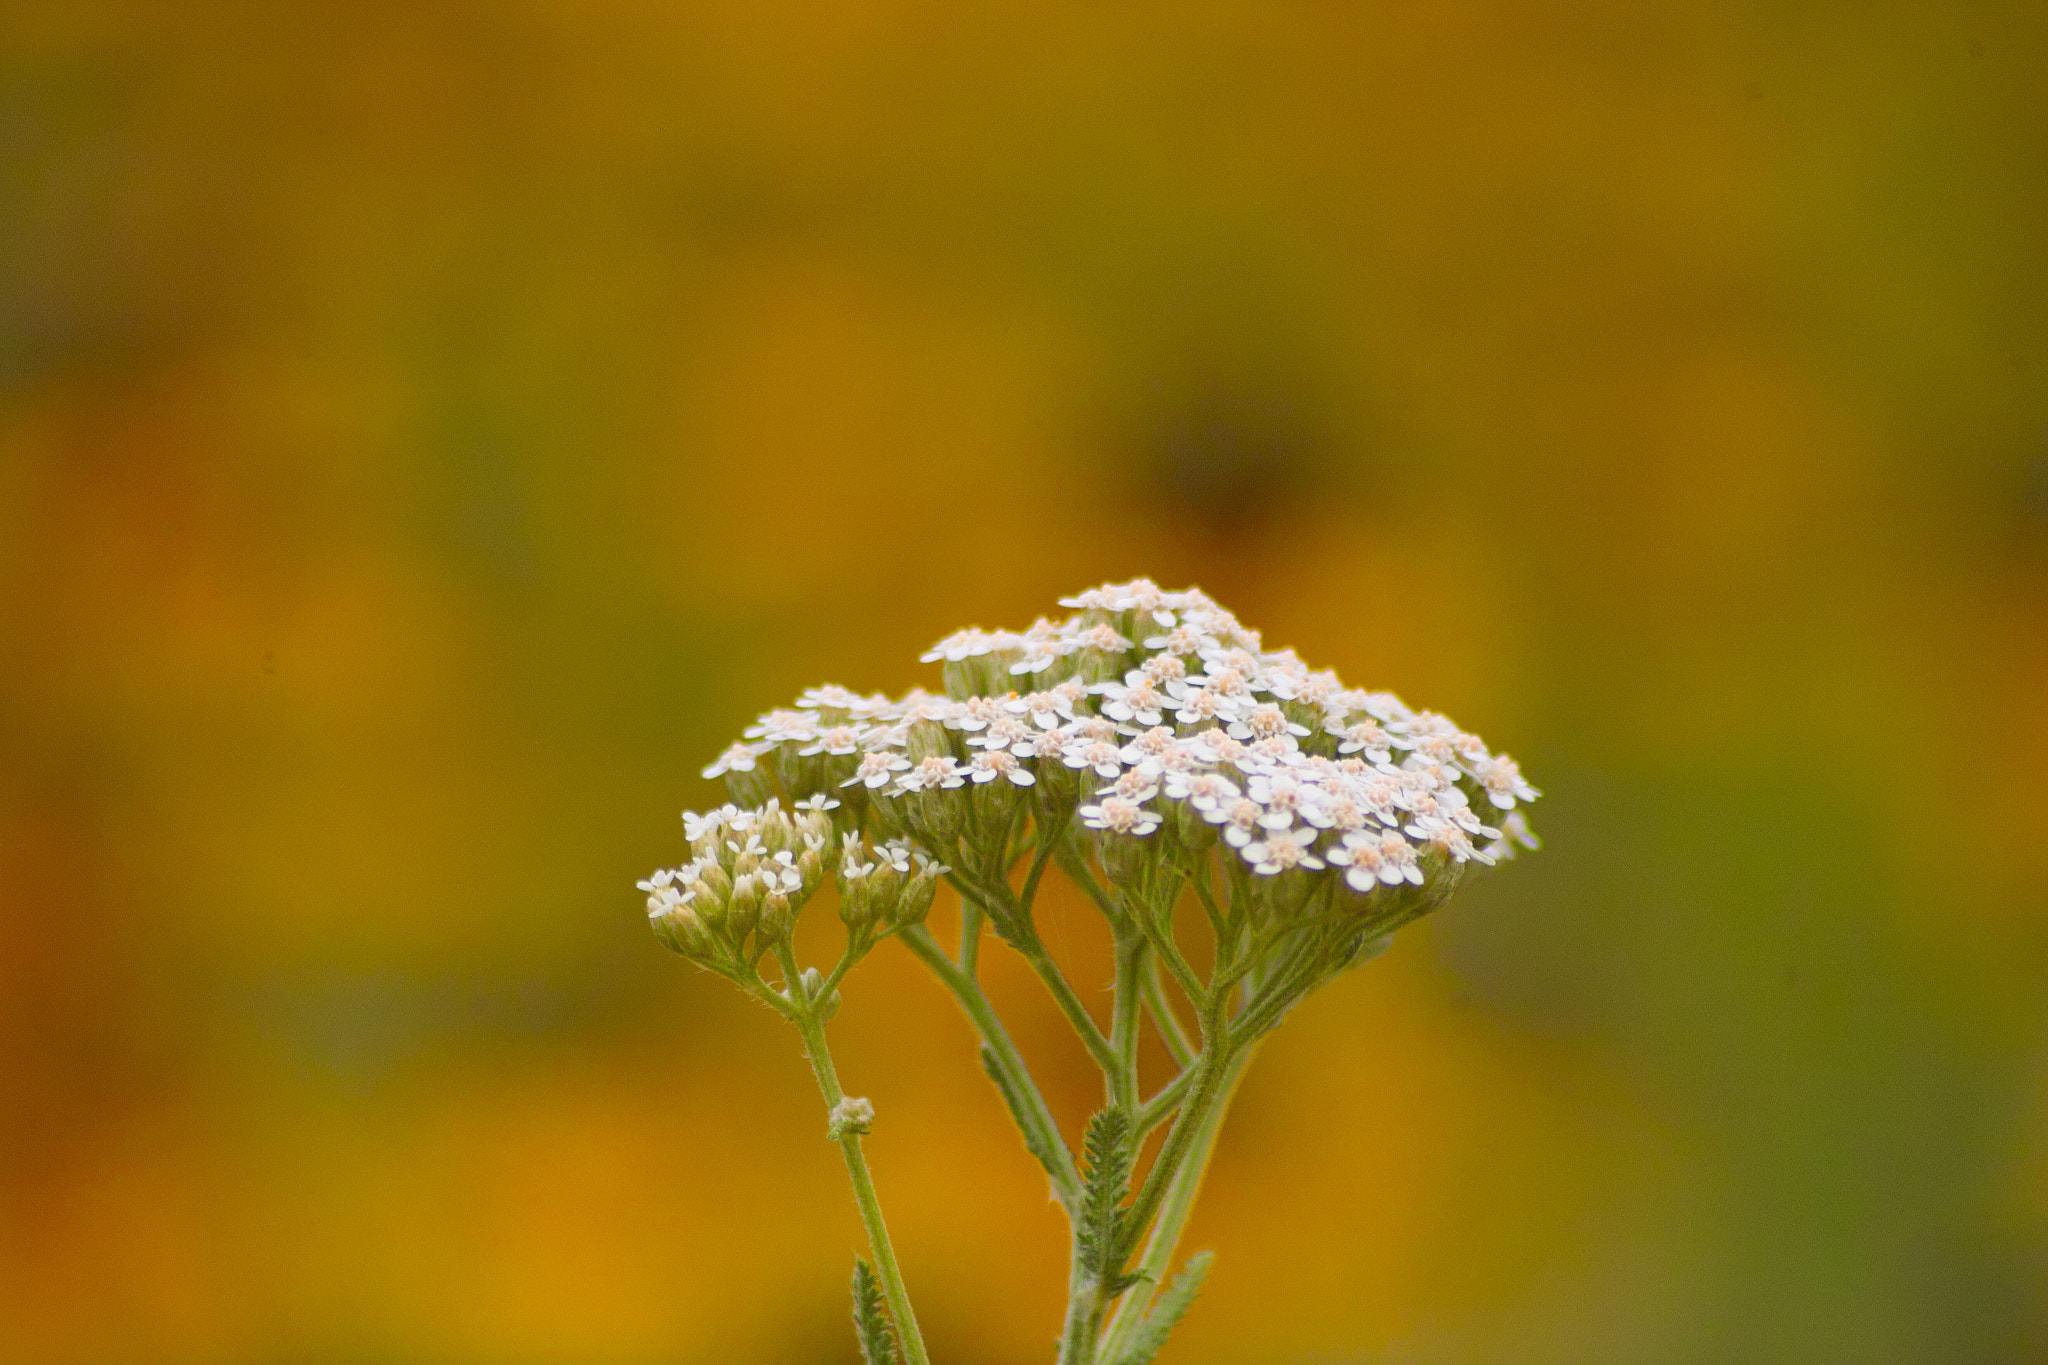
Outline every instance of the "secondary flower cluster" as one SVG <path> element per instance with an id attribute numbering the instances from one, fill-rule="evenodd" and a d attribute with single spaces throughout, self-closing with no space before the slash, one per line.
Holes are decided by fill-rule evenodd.
<path id="1" fill-rule="evenodd" d="M 786 813 L 774 797 L 757 810 L 728 805 L 704 814 L 685 812 L 684 819 L 694 858 L 677 868 L 660 870 L 637 885 L 647 896 L 648 915 L 657 933 L 669 947 L 715 970 L 733 972 L 787 940 L 799 911 L 819 890 L 828 869 L 827 851 L 835 831 L 830 813 L 840 803 L 814 795 Z M 856 940 L 872 939 L 924 919 L 944 868 L 901 840 L 870 844 L 855 832 L 842 837 L 836 870 L 841 894 L 841 915 Z"/>
<path id="2" fill-rule="evenodd" d="M 1025 801 L 1038 819 L 1071 818 L 1093 832 L 1106 862 L 1117 840 L 1159 840 L 1196 852 L 1219 840 L 1252 878 L 1321 873 L 1359 895 L 1412 884 L 1470 862 L 1491 863 L 1535 842 L 1518 808 L 1538 795 L 1513 762 L 1439 714 L 1412 710 L 1391 693 L 1348 688 L 1329 670 L 1312 670 L 1290 650 L 1265 651 L 1258 636 L 1200 591 L 1170 592 L 1138 579 L 1063 600 L 1076 613 L 1057 623 L 1041 619 L 1025 632 L 962 630 L 923 656 L 944 666 L 945 694 L 915 690 L 896 700 L 823 686 L 762 717 L 704 773 L 726 779 L 738 800 L 761 800 L 771 792 L 843 803 L 841 823 L 903 833 L 944 854 L 969 831 L 1002 828 Z"/>

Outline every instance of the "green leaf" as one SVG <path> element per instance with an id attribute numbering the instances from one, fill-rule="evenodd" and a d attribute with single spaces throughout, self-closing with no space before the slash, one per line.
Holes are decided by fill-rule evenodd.
<path id="1" fill-rule="evenodd" d="M 1028 1151 L 1037 1159 L 1058 1186 L 1059 1168 L 1056 1156 L 1034 1131 L 1021 1096 L 1013 1088 L 1009 1080 L 1000 1068 L 994 1050 L 985 1044 L 979 1049 L 982 1067 L 1003 1097 Z"/>
<path id="2" fill-rule="evenodd" d="M 1135 1132 L 1128 1112 L 1113 1105 L 1091 1117 L 1083 1144 L 1088 1165 L 1076 1234 L 1081 1266 L 1098 1281 L 1106 1298 L 1112 1298 L 1128 1289 L 1135 1279 L 1122 1273 L 1133 1231 L 1124 1201 L 1128 1195 L 1136 1154 Z"/>
<path id="3" fill-rule="evenodd" d="M 1168 1336 L 1193 1303 L 1213 1261 L 1213 1252 L 1204 1250 L 1190 1257 L 1179 1275 L 1173 1280 L 1138 1326 L 1129 1349 L 1115 1361 L 1113 1365 L 1150 1365 L 1164 1344 Z"/>
<path id="4" fill-rule="evenodd" d="M 865 1365 L 902 1365 L 902 1355 L 892 1326 L 885 1312 L 882 1292 L 875 1272 L 865 1260 L 857 1258 L 852 1280 L 853 1316 Z"/>

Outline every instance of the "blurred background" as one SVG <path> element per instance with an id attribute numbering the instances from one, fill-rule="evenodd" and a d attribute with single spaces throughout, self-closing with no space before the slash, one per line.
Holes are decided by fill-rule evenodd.
<path id="1" fill-rule="evenodd" d="M 1525 763 L 1548 844 L 1298 1011 L 1247 1083 L 1188 1246 L 1219 1251 L 1211 1288 L 1166 1358 L 1184 1365 L 2043 1361 L 2048 1347 L 2048 9 L 1989 0 L 1069 3 L 30 3 L 0 13 L 0 1360 L 31 1362 L 852 1362 L 844 1284 L 860 1231 L 792 1033 L 653 943 L 632 881 L 684 856 L 677 811 L 720 799 L 696 772 L 755 712 L 822 681 L 893 690 L 936 679 L 917 652 L 958 625 L 1025 626 L 1065 592 L 1134 573 L 1207 588 L 1275 644 L 1452 715 Z M 883 1114 L 869 1149 L 935 1355 L 947 1365 L 1049 1361 L 1063 1292 L 1063 1230 L 947 1002 L 893 946 L 856 976 L 836 1031 L 842 1072 Z M 1084 1066 L 1043 997 L 999 959 L 997 986 L 1070 1123 L 1090 1108 Z M 1054 905 L 1053 940 L 1085 979 L 1099 966 L 1083 913 Z"/>

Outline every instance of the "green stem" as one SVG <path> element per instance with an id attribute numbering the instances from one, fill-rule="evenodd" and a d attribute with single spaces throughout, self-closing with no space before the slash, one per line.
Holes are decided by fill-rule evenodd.
<path id="1" fill-rule="evenodd" d="M 1142 1138 L 1174 1111 L 1185 1096 L 1196 1077 L 1196 1070 L 1191 1066 L 1165 1085 L 1141 1105 L 1134 1120 L 1134 1129 Z"/>
<path id="2" fill-rule="evenodd" d="M 983 913 L 978 905 L 963 899 L 961 909 L 961 919 L 959 961 L 960 970 L 970 978 L 977 975 L 979 950 L 983 934 Z"/>
<path id="3" fill-rule="evenodd" d="M 1116 965 L 1110 1044 L 1118 1065 L 1105 1073 L 1106 1103 L 1120 1107 L 1135 1120 L 1140 1106 L 1137 1062 L 1143 999 L 1142 985 L 1150 959 L 1146 939 L 1137 935 L 1121 937 L 1116 946 Z"/>
<path id="4" fill-rule="evenodd" d="M 1099 1351 L 1099 1359 L 1115 1362 L 1127 1347 L 1156 1292 L 1163 1285 L 1205 1175 L 1231 1099 L 1257 1047 L 1243 1047 L 1226 1066 L 1224 1078 L 1170 1182 L 1142 1256 L 1132 1272 L 1139 1280 L 1110 1317 Z"/>
<path id="5" fill-rule="evenodd" d="M 929 1360 L 862 1151 L 859 1132 L 847 1130 L 836 1138 L 849 1174 L 888 1306 L 906 1356 L 906 1365 L 929 1365 Z M 822 1022 L 808 1005 L 795 1015 L 808 1057 L 829 1112 L 837 1109 L 844 1096 L 826 1044 Z"/>
<path id="6" fill-rule="evenodd" d="M 1147 964 L 1143 985 L 1145 1002 L 1167 1051 L 1177 1066 L 1185 1068 L 1192 1062 L 1196 1050 L 1165 990 L 1158 960 L 1154 959 Z"/>
<path id="7" fill-rule="evenodd" d="M 1027 1145 L 1052 1153 L 1058 1167 L 1049 1173 L 1056 1197 L 1065 1208 L 1074 1208 L 1081 1182 L 1074 1160 L 1042 1095 L 1022 1057 L 977 980 L 964 974 L 945 954 L 926 928 L 919 926 L 898 934 L 908 949 L 928 965 L 961 1005 L 1002 1071 L 1011 1092 L 1021 1101 L 1022 1118 L 1032 1130 L 1027 1136 Z"/>

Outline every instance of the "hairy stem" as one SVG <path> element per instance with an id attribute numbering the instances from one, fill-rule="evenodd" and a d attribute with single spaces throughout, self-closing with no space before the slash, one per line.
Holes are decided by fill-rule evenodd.
<path id="1" fill-rule="evenodd" d="M 849 1174 L 889 1310 L 906 1357 L 906 1365 L 930 1365 L 928 1357 L 880 1207 L 874 1184 L 861 1149 L 861 1134 L 848 1129 L 836 1137 Z M 829 1111 L 835 1111 L 844 1097 L 826 1042 L 823 1025 L 813 1008 L 804 1007 L 793 1015 L 804 1040 L 805 1050 Z"/>
<path id="2" fill-rule="evenodd" d="M 1195 1054 L 1195 1048 L 1165 990 L 1157 958 L 1147 963 L 1143 987 L 1145 1003 L 1165 1047 L 1177 1066 L 1184 1068 L 1190 1064 Z"/>
<path id="3" fill-rule="evenodd" d="M 1149 961 L 1148 944 L 1143 937 L 1132 935 L 1120 940 L 1116 947 L 1116 969 L 1112 1013 L 1111 1048 L 1117 1060 L 1116 1069 L 1105 1073 L 1106 1103 L 1119 1106 L 1135 1118 L 1140 1105 L 1137 1062 L 1144 983 Z"/>
<path id="4" fill-rule="evenodd" d="M 1139 1282 L 1125 1297 L 1110 1318 L 1099 1352 L 1101 1359 L 1114 1362 L 1127 1347 L 1158 1288 L 1162 1286 L 1199 1191 L 1233 1094 L 1256 1049 L 1247 1045 L 1224 1066 L 1225 1078 L 1168 1184 L 1158 1216 L 1134 1272 Z"/>
<path id="5" fill-rule="evenodd" d="M 1074 1160 L 1042 1095 L 1022 1057 L 978 982 L 961 971 L 947 956 L 925 928 L 918 926 L 899 934 L 906 947 L 928 965 L 957 1000 L 990 1050 L 994 1065 L 1001 1070 L 1011 1092 L 1019 1098 L 1022 1119 L 1028 1126 L 1027 1145 L 1052 1153 L 1058 1168 L 1049 1172 L 1055 1196 L 1066 1209 L 1074 1208 L 1081 1182 Z"/>

